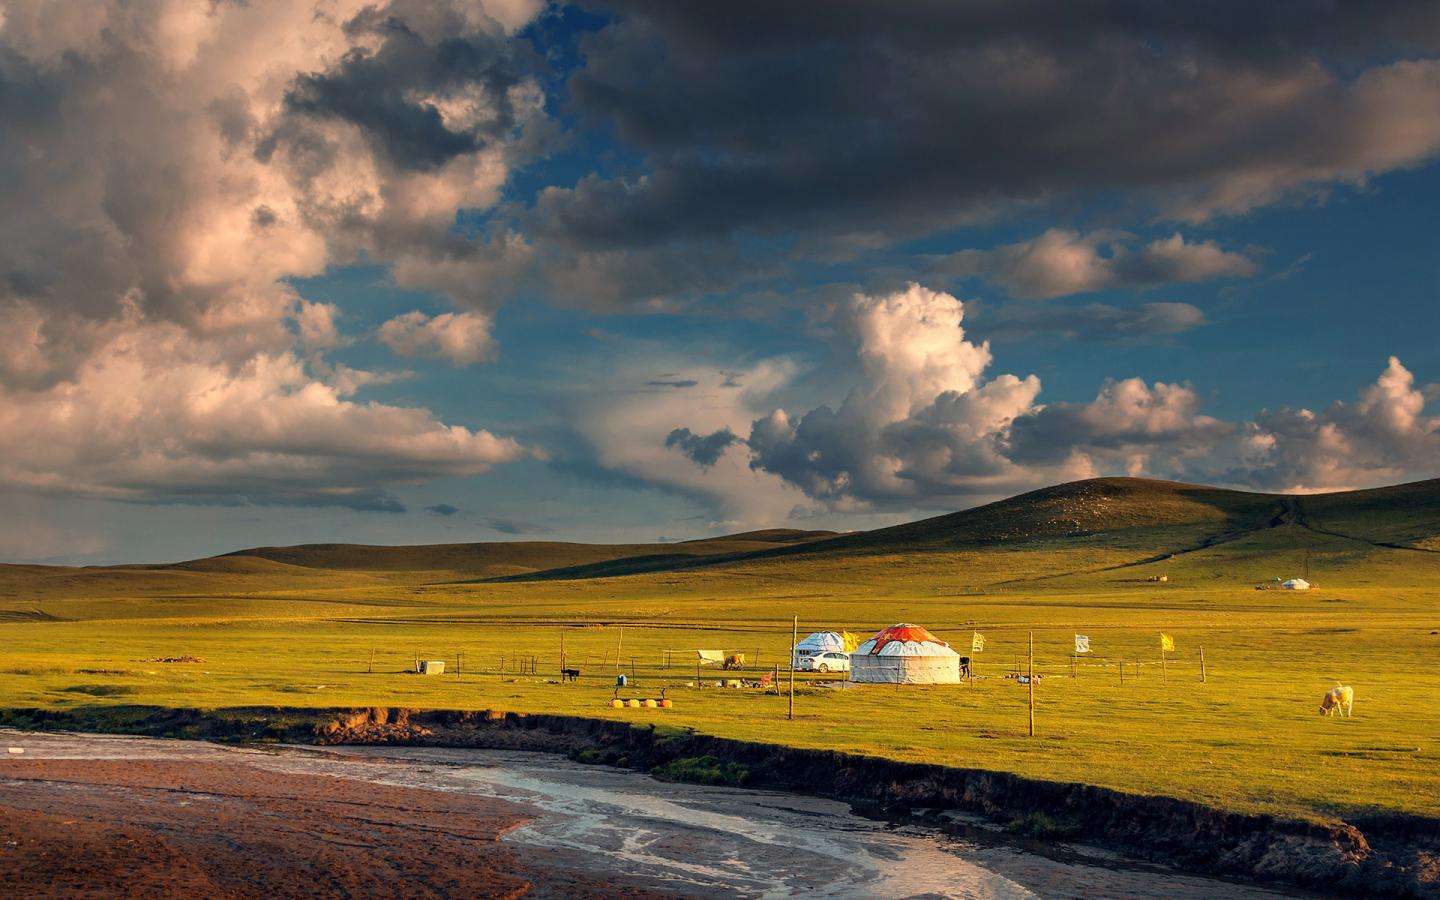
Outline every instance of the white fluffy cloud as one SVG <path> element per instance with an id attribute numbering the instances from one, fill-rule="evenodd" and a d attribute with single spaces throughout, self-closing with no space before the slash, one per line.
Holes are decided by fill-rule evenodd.
<path id="1" fill-rule="evenodd" d="M 963 304 L 954 297 L 913 283 L 903 290 L 885 296 L 855 295 L 844 310 L 860 368 L 858 380 L 837 410 L 824 405 L 798 416 L 778 408 L 753 422 L 748 439 L 753 466 L 801 487 L 811 497 L 833 504 L 852 501 L 923 502 L 932 497 L 1004 489 L 1018 473 L 998 452 L 997 441 L 1014 417 L 1029 409 L 1040 389 L 1039 379 L 1003 375 L 987 380 L 982 375 L 992 359 L 988 344 L 967 341 L 962 326 Z"/>
<path id="2" fill-rule="evenodd" d="M 668 370 L 663 385 L 651 374 L 623 365 L 602 384 L 584 394 L 569 420 L 590 447 L 595 462 L 606 469 L 701 500 L 713 509 L 727 528 L 764 527 L 783 521 L 798 506 L 809 504 L 804 492 L 775 474 L 754 468 L 743 444 L 713 439 L 719 433 L 747 434 L 751 421 L 765 409 L 767 398 L 794 375 L 794 367 L 782 359 L 721 371 L 714 367 L 682 366 Z M 703 443 L 718 444 L 697 455 L 692 442 L 671 438 L 679 427 Z"/>
<path id="3" fill-rule="evenodd" d="M 545 129 L 539 90 L 512 35 L 540 10 L 539 0 L 390 0 L 252 0 L 246 3 L 197 3 L 190 0 L 6 0 L 0 38 L 1 182 L 8 186 L 0 214 L 0 421 L 4 426 L 0 486 L 144 499 L 369 504 L 390 483 L 477 472 L 520 453 L 512 441 L 438 422 L 424 410 L 356 402 L 345 395 L 377 376 L 327 363 L 320 354 L 342 343 L 336 306 L 299 300 L 289 282 L 363 259 L 394 266 L 403 286 L 447 292 L 460 304 L 476 300 L 444 277 L 456 208 L 494 205 L 513 165 L 533 152 L 534 133 Z M 420 323 L 438 353 L 469 362 L 483 357 L 489 344 L 485 315 Z"/>
<path id="4" fill-rule="evenodd" d="M 425 410 L 354 401 L 346 396 L 347 380 L 319 381 L 293 354 L 257 354 L 238 367 L 227 363 L 206 343 L 197 341 L 173 323 L 121 328 L 84 362 L 74 377 L 40 391 L 0 388 L 0 484 L 32 491 L 143 501 L 327 505 L 383 510 L 398 508 L 384 487 L 442 476 L 474 475 L 524 454 L 517 442 L 487 432 L 442 424 Z"/>
<path id="5" fill-rule="evenodd" d="M 1042 404 L 1036 376 L 988 375 L 989 345 L 968 340 L 962 326 L 964 306 L 956 297 L 915 285 L 883 296 L 856 295 L 844 309 L 857 370 L 856 382 L 837 409 L 822 405 L 800 414 L 774 408 L 753 420 L 748 430 L 699 418 L 675 402 L 646 407 L 662 421 L 650 430 L 657 436 L 672 423 L 669 439 L 656 438 L 653 450 L 702 470 L 714 460 L 749 458 L 750 468 L 775 476 L 829 508 L 955 506 L 1064 480 L 1107 474 L 1147 475 L 1278 490 L 1338 489 L 1434 475 L 1440 456 L 1440 418 L 1424 415 L 1425 394 L 1396 358 L 1354 404 L 1336 403 L 1320 412 L 1286 409 L 1262 412 L 1252 422 L 1230 423 L 1204 413 L 1198 393 L 1189 385 L 1128 379 L 1107 379 L 1091 402 Z"/>
<path id="6" fill-rule="evenodd" d="M 490 332 L 491 323 L 488 317 L 475 313 L 446 313 L 430 317 L 418 311 L 413 311 L 384 322 L 378 330 L 378 338 L 398 354 L 407 357 L 435 357 L 445 359 L 457 366 L 470 365 L 491 358 L 495 349 Z"/>
<path id="7" fill-rule="evenodd" d="M 947 256 L 937 264 L 940 271 L 962 277 L 978 277 L 998 284 L 1013 296 L 1042 299 L 1119 288 L 1137 288 L 1253 275 L 1258 266 L 1243 253 L 1225 250 L 1213 241 L 1187 242 L 1180 233 L 1133 248 L 1134 236 L 1121 232 L 1099 231 L 1084 234 L 1064 229 L 1050 229 L 1034 239 L 987 250 L 965 250 Z"/>
<path id="8" fill-rule="evenodd" d="M 1426 394 L 1415 385 L 1413 375 L 1393 356 L 1375 383 L 1364 389 L 1356 403 L 1337 402 L 1318 412 L 1301 408 L 1264 411 L 1244 427 L 1240 477 L 1266 487 L 1300 492 L 1356 488 L 1440 474 L 1440 417 L 1425 416 Z"/>

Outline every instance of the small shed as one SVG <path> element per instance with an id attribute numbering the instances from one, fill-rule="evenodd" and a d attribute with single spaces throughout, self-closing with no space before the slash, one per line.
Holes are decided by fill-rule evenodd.
<path id="1" fill-rule="evenodd" d="M 1311 586 L 1309 582 L 1302 578 L 1293 578 L 1282 582 L 1281 588 L 1288 590 L 1308 590 Z"/>
<path id="2" fill-rule="evenodd" d="M 445 669 L 445 662 L 442 660 L 426 660 L 418 662 L 417 673 L 424 675 L 435 675 L 442 674 Z"/>

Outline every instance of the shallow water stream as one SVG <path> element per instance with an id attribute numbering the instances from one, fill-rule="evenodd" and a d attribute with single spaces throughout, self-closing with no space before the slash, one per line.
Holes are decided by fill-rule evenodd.
<path id="1" fill-rule="evenodd" d="M 561 852 L 555 857 L 590 872 L 609 872 L 681 894 L 715 896 L 912 897 L 1211 897 L 1278 896 L 1260 889 L 1130 864 L 1100 853 L 1059 847 L 1043 852 L 998 836 L 961 840 L 857 817 L 839 802 L 782 793 L 663 783 L 640 773 L 574 763 L 557 756 L 517 752 L 404 747 L 240 748 L 205 743 L 105 736 L 21 734 L 0 735 L 0 743 L 23 748 L 28 758 L 185 760 L 225 761 L 282 773 L 334 776 L 378 783 L 501 798 L 531 809 L 532 819 L 503 838 L 521 854 L 526 847 Z"/>

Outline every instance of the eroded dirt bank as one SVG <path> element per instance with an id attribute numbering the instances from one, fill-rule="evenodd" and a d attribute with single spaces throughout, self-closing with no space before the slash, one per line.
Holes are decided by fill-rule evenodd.
<path id="1" fill-rule="evenodd" d="M 943 828 L 964 828 L 947 820 L 947 811 L 978 814 L 1043 839 L 1061 837 L 1121 850 L 1132 855 L 1201 873 L 1296 885 L 1328 892 L 1440 897 L 1440 822 L 1403 816 L 1378 816 L 1331 825 L 1238 814 L 1173 799 L 1137 796 L 1096 787 L 1048 782 L 981 770 L 904 763 L 834 752 L 785 748 L 616 722 L 563 716 L 375 708 L 366 710 L 229 709 L 212 711 L 114 707 L 60 712 L 41 710 L 0 710 L 0 725 L 31 729 L 66 729 L 222 740 L 272 740 L 326 744 L 394 744 L 534 750 L 687 778 L 711 779 L 753 787 L 800 792 L 846 800 L 860 812 L 879 817 L 923 819 Z"/>

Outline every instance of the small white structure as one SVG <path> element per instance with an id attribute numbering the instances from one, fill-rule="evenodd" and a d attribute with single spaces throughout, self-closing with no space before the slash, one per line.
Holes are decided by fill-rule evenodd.
<path id="1" fill-rule="evenodd" d="M 923 627 L 903 623 L 886 628 L 858 646 L 851 654 L 850 682 L 862 683 L 935 684 L 960 683 L 960 656 L 945 642 L 940 640 Z"/>
<path id="2" fill-rule="evenodd" d="M 842 653 L 846 651 L 844 637 L 838 632 L 830 631 L 812 633 L 795 645 L 793 649 L 793 658 L 792 664 L 799 669 L 803 660 L 828 652 L 838 652 Z"/>
<path id="3" fill-rule="evenodd" d="M 417 673 L 425 675 L 434 675 L 443 674 L 445 667 L 445 662 L 441 660 L 427 660 L 418 662 Z"/>
<path id="4" fill-rule="evenodd" d="M 1311 586 L 1309 582 L 1301 578 L 1293 578 L 1282 582 L 1281 588 L 1288 590 L 1308 590 Z"/>

